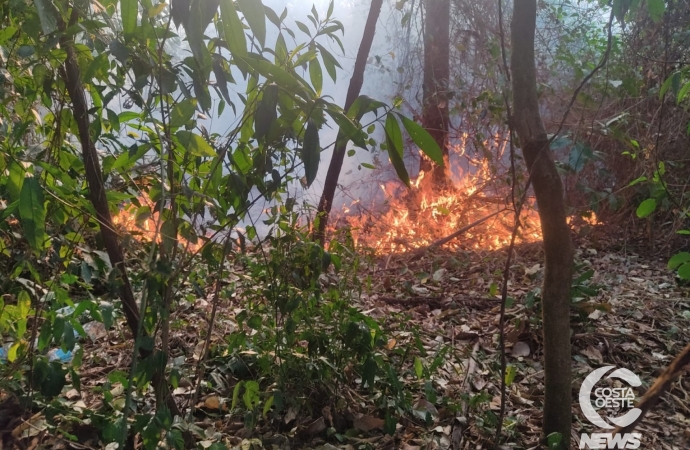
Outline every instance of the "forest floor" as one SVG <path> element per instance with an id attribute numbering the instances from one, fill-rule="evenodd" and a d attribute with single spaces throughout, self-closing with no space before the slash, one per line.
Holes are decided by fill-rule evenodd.
<path id="1" fill-rule="evenodd" d="M 412 397 L 412 413 L 399 418 L 394 436 L 383 433 L 383 419 L 355 385 L 340 393 L 346 400 L 347 418 L 340 441 L 327 436 L 326 425 L 332 425 L 333 414 L 328 408 L 263 422 L 252 432 L 245 431 L 241 415 L 228 410 L 233 388 L 205 390 L 197 400 L 196 428 L 200 449 L 222 441 L 228 448 L 399 449 L 491 449 L 500 407 L 500 357 L 498 349 L 501 274 L 506 251 L 469 251 L 460 252 L 438 251 L 414 261 L 406 254 L 379 257 L 363 269 L 362 277 L 370 276 L 371 285 L 355 306 L 380 322 L 390 339 L 386 348 L 415 348 L 427 363 L 440 354 L 442 359 L 429 377 L 436 399 L 425 396 L 424 381 L 414 376 L 415 368 L 411 366 L 401 381 L 409 386 Z M 576 275 L 581 276 L 578 288 L 583 297 L 572 308 L 573 346 L 573 449 L 578 447 L 581 432 L 595 432 L 578 407 L 578 392 L 582 380 L 594 369 L 606 365 L 627 368 L 642 378 L 642 392 L 690 339 L 690 301 L 687 292 L 677 286 L 663 258 L 628 249 L 616 242 L 579 240 Z M 510 279 L 506 317 L 507 360 L 511 370 L 501 448 L 538 448 L 542 414 L 544 372 L 538 291 L 543 275 L 541 244 L 524 244 L 517 248 Z M 15 433 L 21 448 L 102 448 L 98 429 L 74 418 L 103 408 L 103 386 L 109 387 L 112 406 L 124 401 L 122 385 L 108 382 L 116 371 L 127 372 L 131 354 L 131 342 L 122 322 L 114 328 L 97 336 L 95 342 L 84 342 L 84 356 L 81 368 L 81 392 L 66 387 L 59 399 L 62 405 L 73 410 L 71 434 L 79 439 L 77 444 L 44 424 L 41 412 L 25 418 L 32 431 Z M 690 377 L 681 378 L 636 428 L 642 435 L 641 449 L 690 449 Z M 176 312 L 173 320 L 187 325 L 173 328 L 172 354 L 187 373 L 173 393 L 183 409 L 189 406 L 194 388 L 192 380 L 204 340 L 200 339 L 211 305 L 210 296 Z M 235 316 L 242 307 L 240 300 L 220 306 L 212 341 L 221 342 L 236 326 Z M 276 420 L 289 426 L 275 427 Z"/>

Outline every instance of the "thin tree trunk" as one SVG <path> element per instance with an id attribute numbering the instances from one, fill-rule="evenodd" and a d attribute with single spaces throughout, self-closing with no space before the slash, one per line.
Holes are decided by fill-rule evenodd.
<path id="1" fill-rule="evenodd" d="M 420 172 L 431 172 L 434 185 L 445 185 L 449 179 L 448 149 L 447 142 L 449 126 L 449 114 L 447 93 L 450 76 L 449 59 L 449 46 L 450 0 L 425 0 L 424 37 L 424 69 L 423 92 L 423 114 L 422 123 L 442 150 L 445 164 L 441 167 L 433 163 L 427 158 L 421 155 L 420 166 Z"/>
<path id="2" fill-rule="evenodd" d="M 554 162 L 545 128 L 540 116 L 536 80 L 534 41 L 537 5 L 536 0 L 514 0 L 512 26 L 512 48 L 511 63 L 513 99 L 513 125 L 520 139 L 522 150 L 533 184 L 540 216 L 545 254 L 545 272 L 542 295 L 543 307 L 545 390 L 543 431 L 545 436 L 558 431 L 562 436 L 562 448 L 569 449 L 572 415 L 570 321 L 570 290 L 572 278 L 573 251 L 566 214 L 562 183 Z"/>
<path id="3" fill-rule="evenodd" d="M 325 239 L 325 232 L 334 197 L 337 184 L 342 167 L 348 141 L 344 133 L 339 131 L 324 185 L 324 189 L 319 204 L 317 212 L 317 226 L 314 232 L 314 240 L 319 241 L 323 246 Z M 376 25 L 382 6 L 383 0 L 372 0 L 362 39 L 357 55 L 353 72 L 347 92 L 344 108 L 346 113 L 359 96 L 363 83 L 366 64 L 372 44 L 376 29 Z"/>
<path id="4" fill-rule="evenodd" d="M 128 278 L 124 255 L 110 212 L 98 154 L 89 133 L 90 122 L 86 97 L 76 56 L 73 47 L 74 43 L 71 38 L 66 35 L 61 39 L 61 46 L 65 51 L 67 55 L 61 74 L 72 103 L 74 117 L 77 124 L 90 200 L 94 208 L 104 244 L 113 268 L 118 271 L 120 286 L 120 299 L 128 326 L 135 339 L 138 333 L 140 319 L 137 305 L 130 282 Z M 164 372 L 156 370 L 153 375 L 152 380 L 157 400 L 158 406 L 166 405 L 173 416 L 180 414 L 179 409 L 170 394 Z M 139 354 L 142 359 L 152 355 L 151 351 L 140 347 Z M 78 15 L 76 7 L 72 12 L 70 27 L 77 23 Z M 61 28 L 63 34 L 66 28 L 63 21 Z"/>

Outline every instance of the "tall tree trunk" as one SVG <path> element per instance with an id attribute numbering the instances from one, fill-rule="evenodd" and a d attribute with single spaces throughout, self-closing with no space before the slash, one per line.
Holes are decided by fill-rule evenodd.
<path id="1" fill-rule="evenodd" d="M 511 62 L 513 101 L 513 125 L 519 137 L 523 154 L 532 179 L 540 216 L 545 254 L 545 271 L 542 296 L 543 300 L 543 317 L 545 384 L 544 416 L 543 431 L 546 436 L 555 432 L 561 433 L 563 440 L 562 448 L 569 448 L 572 416 L 570 321 L 570 290 L 572 278 L 573 251 L 569 228 L 567 224 L 562 182 L 556 168 L 543 122 L 540 116 L 536 80 L 534 41 L 537 5 L 536 0 L 514 0 L 511 30 Z"/>
<path id="2" fill-rule="evenodd" d="M 319 204 L 317 212 L 317 226 L 314 231 L 314 239 L 324 245 L 325 237 L 325 232 L 335 193 L 346 150 L 348 140 L 343 132 L 339 131 L 324 185 L 324 189 Z M 344 110 L 347 112 L 360 94 L 363 83 L 366 64 L 371 48 L 376 29 L 377 22 L 382 6 L 383 0 L 372 0 L 362 39 L 357 55 L 353 72 L 347 92 Z"/>
<path id="3" fill-rule="evenodd" d="M 443 152 L 445 166 L 439 166 L 433 163 L 427 157 L 422 156 L 420 162 L 420 172 L 431 173 L 434 184 L 439 185 L 446 184 L 449 179 L 448 149 L 447 140 L 449 125 L 449 116 L 447 92 L 450 75 L 449 66 L 449 44 L 450 0 L 425 0 L 424 39 L 424 68 L 423 91 L 423 125 L 435 140 Z"/>

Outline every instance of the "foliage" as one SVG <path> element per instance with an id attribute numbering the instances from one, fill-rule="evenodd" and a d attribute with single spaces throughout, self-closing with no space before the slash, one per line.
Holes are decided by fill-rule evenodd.
<path id="1" fill-rule="evenodd" d="M 359 148 L 372 143 L 359 121 L 366 112 L 383 111 L 388 122 L 400 120 L 412 138 L 436 160 L 440 151 L 419 125 L 364 96 L 347 112 L 323 95 L 323 72 L 336 82 L 340 62 L 326 47 L 327 41 L 342 47 L 343 24 L 333 17 L 334 2 L 323 16 L 313 7 L 305 22 L 288 23 L 287 9 L 280 14 L 256 0 L 158 2 L 130 0 L 108 1 L 93 5 L 48 0 L 3 3 L 0 37 L 0 171 L 8 175 L 0 179 L 0 255 L 4 274 L 0 304 L 0 333 L 10 344 L 2 352 L 7 361 L 0 371 L 14 381 L 14 391 L 21 396 L 36 388 L 33 402 L 50 402 L 69 383 L 78 390 L 82 353 L 77 341 L 88 336 L 82 325 L 91 319 L 111 327 L 120 308 L 110 300 L 120 295 L 127 276 L 140 300 L 140 330 L 130 330 L 145 359 L 133 351 L 131 373 L 111 373 L 102 389 L 104 407 L 90 417 L 103 426 L 103 440 L 123 442 L 129 412 L 161 372 L 165 384 L 178 385 L 179 369 L 165 369 L 174 301 L 188 281 L 199 296 L 223 281 L 209 271 L 227 266 L 228 258 L 236 258 L 229 239 L 235 228 L 252 220 L 247 212 L 262 198 L 270 202 L 276 213 L 263 232 L 252 225 L 239 235 L 243 245 L 267 238 L 272 248 L 260 261 L 250 261 L 245 313 L 236 319 L 247 330 L 228 336 L 227 353 L 235 357 L 248 348 L 256 350 L 259 379 L 237 382 L 233 407 L 245 407 L 248 429 L 273 408 L 275 414 L 298 399 L 299 390 L 333 388 L 353 380 L 344 378 L 343 369 L 351 364 L 367 389 L 383 392 L 376 402 L 383 412 L 391 410 L 388 399 L 404 411 L 410 404 L 384 351 L 386 340 L 379 325 L 350 305 L 358 266 L 352 247 L 333 242 L 328 252 L 306 239 L 288 189 L 298 180 L 307 188 L 314 182 L 325 146 L 319 132 L 332 121 Z M 149 226 L 152 232 L 137 236 L 137 229 L 117 229 L 129 260 L 115 268 L 98 231 L 108 224 L 96 216 L 89 193 L 97 189 L 86 175 L 84 139 L 90 140 L 98 150 L 110 213 L 132 215 L 136 224 Z M 162 403 L 154 413 L 136 413 L 132 432 L 141 434 L 145 448 L 155 448 L 164 434 L 170 448 L 185 446 L 183 435 L 195 432 Z M 89 104 L 88 117 L 76 116 L 65 88 L 69 49 L 74 49 L 82 89 Z M 69 363 L 47 360 L 46 351 L 59 346 Z M 339 282 L 322 286 L 329 267 L 337 269 Z M 216 120 L 232 124 L 223 134 L 211 126 Z M 401 150 L 397 142 L 389 148 L 393 160 Z M 124 397 L 111 394 L 114 385 L 123 388 Z M 311 384 L 299 386 L 297 382 L 306 374 Z M 275 390 L 263 395 L 274 381 Z M 305 341 L 308 348 L 294 352 Z"/>

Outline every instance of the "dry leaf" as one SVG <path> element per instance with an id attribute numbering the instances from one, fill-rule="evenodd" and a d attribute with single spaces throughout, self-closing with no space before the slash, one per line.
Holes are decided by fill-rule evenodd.
<path id="1" fill-rule="evenodd" d="M 383 429 L 385 423 L 384 420 L 371 416 L 366 415 L 361 417 L 354 420 L 353 425 L 356 429 L 361 431 L 366 432 L 376 429 Z"/>
<path id="2" fill-rule="evenodd" d="M 530 348 L 528 344 L 524 342 L 516 342 L 513 347 L 511 352 L 512 356 L 517 357 L 525 357 L 529 356 L 531 352 Z"/>

